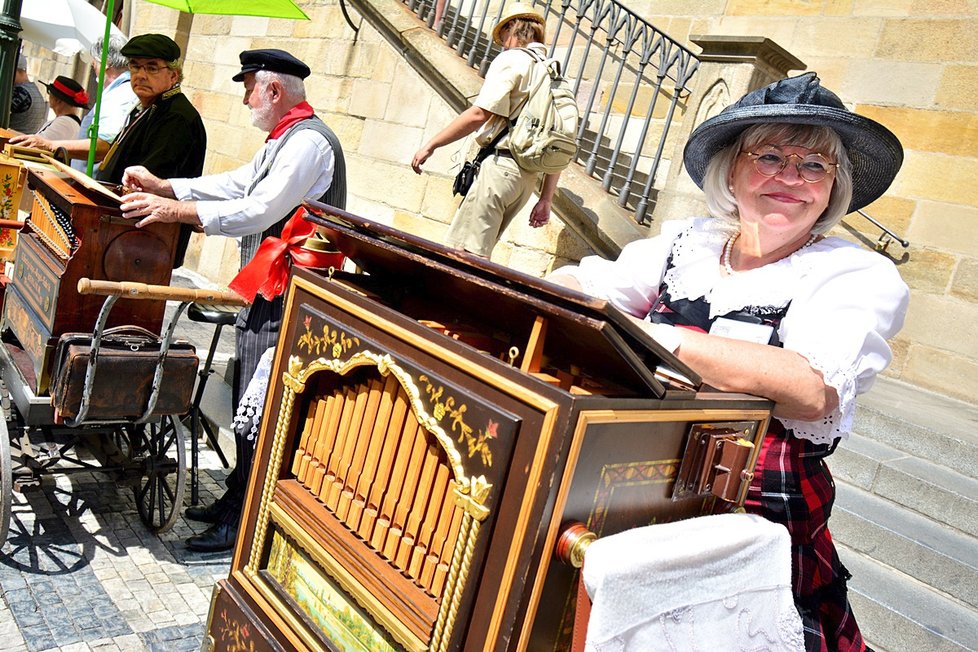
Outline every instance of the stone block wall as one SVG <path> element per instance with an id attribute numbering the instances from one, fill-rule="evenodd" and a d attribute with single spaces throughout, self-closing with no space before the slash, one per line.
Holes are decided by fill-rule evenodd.
<path id="1" fill-rule="evenodd" d="M 264 135 L 250 125 L 250 112 L 242 103 L 242 84 L 230 81 L 239 68 L 238 52 L 246 49 L 272 47 L 288 50 L 311 66 L 312 75 L 306 82 L 308 101 L 337 134 L 343 146 L 348 168 L 348 211 L 440 242 L 460 200 L 451 196 L 451 183 L 459 165 L 470 153 L 470 140 L 440 148 L 425 166 L 426 174 L 416 175 L 410 167 L 411 158 L 422 145 L 456 116 L 456 111 L 365 21 L 356 37 L 334 0 L 299 2 L 311 21 L 200 15 L 193 16 L 186 51 L 184 90 L 205 119 L 209 143 L 204 173 L 218 173 L 246 163 L 261 145 Z M 497 247 L 493 259 L 505 265 L 519 257 L 521 269 L 541 274 L 552 268 L 556 246 L 557 238 L 566 239 L 558 219 L 543 229 L 528 228 L 529 205 Z M 199 238 L 194 243 L 186 264 L 208 277 L 225 284 L 238 269 L 237 244 L 222 238 Z M 172 34 L 178 12 L 146 3 L 135 5 L 132 35 L 155 31 Z M 564 260 L 585 254 L 578 246 Z M 420 20 L 408 27 L 422 29 Z M 361 18 L 351 9 L 355 22 Z"/>
<path id="2" fill-rule="evenodd" d="M 906 153 L 904 166 L 887 195 L 866 209 L 869 214 L 913 243 L 908 251 L 893 243 L 887 249 L 913 293 L 906 325 L 894 343 L 895 360 L 887 374 L 905 381 L 974 403 L 978 388 L 978 347 L 968 333 L 978 313 L 978 183 L 978 45 L 978 6 L 963 0 L 929 1 L 833 0 L 813 2 L 757 0 L 718 1 L 631 0 L 625 4 L 682 43 L 695 34 L 766 36 L 799 58 L 852 108 L 886 125 L 902 140 Z M 872 246 L 880 232 L 859 216 L 850 216 L 836 234 Z"/>
<path id="3" fill-rule="evenodd" d="M 978 346 L 969 331 L 978 314 L 978 159 L 978 7 L 964 0 L 830 0 L 796 2 L 761 0 L 629 0 L 625 4 L 682 44 L 695 34 L 768 37 L 798 57 L 852 108 L 884 123 L 898 135 L 907 149 L 904 167 L 888 194 L 867 209 L 872 216 L 912 241 L 909 251 L 894 243 L 887 250 L 913 291 L 906 327 L 893 343 L 895 359 L 888 374 L 910 383 L 972 402 L 978 391 Z M 196 16 L 180 18 L 178 12 L 137 0 L 132 7 L 132 35 L 152 31 L 188 34 L 185 91 L 204 116 L 210 143 L 206 172 L 220 172 L 246 162 L 263 141 L 241 102 L 241 86 L 229 80 L 238 68 L 237 52 L 255 47 L 278 47 L 292 51 L 313 68 L 308 99 L 344 142 L 349 169 L 351 211 L 439 241 L 458 203 L 449 190 L 456 167 L 469 152 L 462 145 L 444 147 L 426 164 L 426 175 L 415 176 L 408 165 L 414 150 L 455 116 L 457 108 L 435 91 L 369 23 L 363 22 L 356 40 L 334 0 L 298 0 L 311 19 L 307 22 L 237 17 Z M 541 273 L 589 251 L 558 219 L 543 229 L 528 229 L 525 214 L 507 231 L 493 259 L 531 273 Z M 198 240 L 187 264 L 223 284 L 238 268 L 235 242 L 211 238 Z M 873 246 L 880 232 L 863 219 L 851 215 L 837 234 Z M 65 62 L 32 64 L 33 76 L 63 74 Z M 408 14 L 395 18 L 405 39 L 424 26 Z M 433 46 L 426 52 L 432 65 L 442 67 L 447 48 Z M 585 202 L 601 221 L 604 202 L 585 193 Z M 478 91 L 478 81 L 458 80 L 469 98 Z"/>

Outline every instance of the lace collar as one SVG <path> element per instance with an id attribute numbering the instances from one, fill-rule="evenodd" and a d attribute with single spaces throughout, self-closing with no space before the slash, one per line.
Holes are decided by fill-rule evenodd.
<path id="1" fill-rule="evenodd" d="M 739 272 L 731 276 L 722 276 L 719 263 L 724 243 L 737 231 L 735 226 L 714 218 L 701 218 L 693 221 L 690 227 L 681 232 L 673 243 L 671 265 L 663 277 L 672 298 L 693 300 L 704 298 L 710 305 L 710 318 L 751 306 L 760 307 L 785 308 L 790 302 L 799 279 L 810 267 L 810 257 L 824 240 L 796 252 L 776 262 L 751 270 Z"/>

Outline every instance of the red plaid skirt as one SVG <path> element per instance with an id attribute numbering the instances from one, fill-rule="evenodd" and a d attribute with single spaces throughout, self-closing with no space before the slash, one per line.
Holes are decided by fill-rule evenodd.
<path id="1" fill-rule="evenodd" d="M 778 421 L 772 421 L 771 428 L 763 442 L 754 479 L 750 487 L 745 505 L 747 511 L 784 525 L 790 533 L 792 544 L 792 586 L 795 602 L 803 621 L 807 652 L 862 652 L 868 649 L 864 642 L 848 601 L 846 583 L 850 576 L 840 561 L 827 525 L 835 496 L 835 486 L 824 460 L 834 449 L 791 436 Z"/>

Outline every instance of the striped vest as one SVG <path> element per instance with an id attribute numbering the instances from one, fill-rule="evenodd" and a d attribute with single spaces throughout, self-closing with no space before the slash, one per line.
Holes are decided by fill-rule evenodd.
<path id="1" fill-rule="evenodd" d="M 340 142 L 332 130 L 316 115 L 298 123 L 281 136 L 273 153 L 265 160 L 246 194 L 250 194 L 260 181 L 266 177 L 277 154 L 292 135 L 304 129 L 311 129 L 321 134 L 327 141 L 332 149 L 334 157 L 334 167 L 332 180 L 330 186 L 318 200 L 344 210 L 346 204 L 346 179 L 345 160 Z M 240 251 L 242 268 L 253 258 L 261 242 L 267 237 L 279 237 L 287 221 L 294 213 L 298 206 L 291 209 L 275 223 L 263 232 L 242 237 Z"/>

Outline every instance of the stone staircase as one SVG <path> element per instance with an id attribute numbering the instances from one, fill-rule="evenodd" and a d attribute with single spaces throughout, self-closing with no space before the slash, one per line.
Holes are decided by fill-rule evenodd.
<path id="1" fill-rule="evenodd" d="M 851 602 L 867 642 L 878 652 L 956 652 L 978 650 L 978 407 L 883 378 L 859 400 L 853 435 L 828 461 L 837 484 L 837 499 L 830 525 L 844 563 L 854 575 L 849 585 Z"/>

